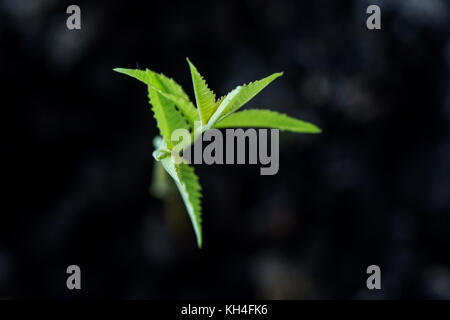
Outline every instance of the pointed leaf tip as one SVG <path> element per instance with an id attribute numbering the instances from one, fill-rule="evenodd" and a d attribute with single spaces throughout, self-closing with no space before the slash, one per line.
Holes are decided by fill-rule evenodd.
<path id="1" fill-rule="evenodd" d="M 212 115 L 216 110 L 218 106 L 214 92 L 209 88 L 205 80 L 194 65 L 190 61 L 187 57 L 187 59 L 191 74 L 195 97 L 200 120 L 201 120 L 203 125 L 206 125 L 208 121 Z"/>

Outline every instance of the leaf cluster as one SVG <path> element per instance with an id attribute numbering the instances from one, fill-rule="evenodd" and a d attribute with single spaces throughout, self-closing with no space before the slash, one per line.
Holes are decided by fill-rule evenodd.
<path id="1" fill-rule="evenodd" d="M 256 127 L 273 128 L 301 133 L 319 133 L 320 129 L 312 124 L 271 110 L 251 109 L 238 111 L 249 101 L 274 80 L 284 73 L 275 73 L 260 80 L 246 84 L 238 86 L 221 98 L 216 98 L 215 94 L 208 86 L 205 80 L 188 58 L 195 96 L 196 107 L 181 86 L 172 79 L 151 70 L 115 68 L 114 71 L 128 75 L 144 83 L 147 87 L 149 100 L 160 134 L 154 141 L 156 149 L 153 154 L 156 161 L 160 161 L 163 167 L 175 183 L 182 197 L 194 229 L 198 246 L 202 247 L 201 192 L 201 186 L 192 166 L 186 163 L 176 163 L 170 153 L 176 144 L 170 139 L 175 129 L 183 128 L 188 130 L 192 133 L 193 141 L 204 131 L 214 128 Z M 196 121 L 201 123 L 200 128 L 195 128 Z"/>

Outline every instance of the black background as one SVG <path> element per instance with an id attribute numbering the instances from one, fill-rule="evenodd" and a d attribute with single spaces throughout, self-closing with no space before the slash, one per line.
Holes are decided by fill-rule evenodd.
<path id="1" fill-rule="evenodd" d="M 0 223 L 0 297 L 5 298 L 161 298 L 306 299 L 427 298 L 450 299 L 450 181 L 449 2 L 441 0 L 353 1 L 141 1 L 79 1 L 75 3 L 52 0 L 0 0 L 1 133 L 3 201 Z M 317 124 L 324 130 L 319 136 L 280 133 L 280 170 L 276 176 L 259 176 L 259 166 L 195 166 L 204 190 L 204 249 L 197 249 L 191 225 L 178 197 L 168 205 L 148 194 L 153 168 L 152 139 L 157 133 L 144 85 L 112 71 L 113 67 L 147 67 L 176 79 L 193 98 L 186 57 L 190 58 L 218 95 L 223 95 L 237 85 L 258 79 L 278 71 L 286 72 L 247 106 L 274 109 Z M 66 287 L 66 267 L 72 263 L 82 267 L 82 291 L 69 291 Z M 382 267 L 382 290 L 369 291 L 366 287 L 366 268 L 373 263 Z M 66 7 L 72 3 L 81 6 L 82 30 L 71 31 L 66 28 Z M 382 13 L 382 29 L 371 31 L 366 28 L 366 7 L 378 3 Z"/>

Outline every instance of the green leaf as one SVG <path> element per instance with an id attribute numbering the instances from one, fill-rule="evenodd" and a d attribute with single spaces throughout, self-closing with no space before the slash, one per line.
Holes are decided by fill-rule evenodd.
<path id="1" fill-rule="evenodd" d="M 229 104 L 226 109 L 222 113 L 224 117 L 236 111 L 243 106 L 261 91 L 268 85 L 277 78 L 284 74 L 280 71 L 279 73 L 275 73 L 269 76 L 257 81 L 242 85 L 237 96 L 235 98 L 232 103 Z M 235 90 L 239 88 L 238 86 Z M 230 94 L 234 91 L 233 90 Z"/>
<path id="2" fill-rule="evenodd" d="M 176 110 L 174 102 L 166 98 L 166 97 L 160 92 L 169 88 L 182 97 L 183 95 L 180 90 L 176 89 L 177 86 L 174 81 L 169 81 L 167 77 L 161 75 L 149 70 L 144 71 L 137 69 L 134 70 L 130 69 L 117 68 L 113 70 L 115 71 L 126 74 L 139 80 L 147 84 L 148 90 L 148 95 L 154 116 L 157 122 L 157 126 L 169 150 L 173 148 L 174 144 L 171 140 L 171 135 L 173 131 L 179 128 L 190 128 L 180 111 Z"/>
<path id="3" fill-rule="evenodd" d="M 195 121 L 199 121 L 198 113 L 194 105 L 190 101 L 188 95 L 184 91 L 181 86 L 172 79 L 167 77 L 161 73 L 157 73 L 151 70 L 147 69 L 145 71 L 138 69 L 115 68 L 114 71 L 128 75 L 150 86 L 156 87 L 164 97 L 171 101 L 179 108 L 183 115 L 189 123 L 192 129 Z"/>
<path id="4" fill-rule="evenodd" d="M 157 90 L 167 99 L 173 102 L 180 110 L 181 111 L 188 122 L 191 129 L 195 128 L 194 127 L 194 123 L 195 121 L 199 121 L 199 115 L 194 105 L 189 101 L 183 99 L 178 96 L 161 91 L 155 88 Z"/>
<path id="5" fill-rule="evenodd" d="M 153 80 L 150 76 L 155 76 L 159 83 L 163 92 L 175 95 L 188 101 L 189 101 L 189 97 L 184 91 L 181 86 L 172 79 L 164 75 L 165 74 L 155 72 L 149 69 L 143 70 L 137 69 L 115 68 L 114 67 L 114 71 L 128 75 L 142 82 L 147 85 L 152 84 Z"/>
<path id="6" fill-rule="evenodd" d="M 144 71 L 145 70 L 136 69 L 118 68 L 114 68 L 113 71 L 120 73 L 125 74 L 138 80 L 142 82 L 147 85 L 151 83 L 150 75 L 154 72 L 148 72 L 151 70 L 147 69 Z"/>
<path id="7" fill-rule="evenodd" d="M 202 248 L 201 208 L 201 187 L 197 176 L 194 171 L 193 167 L 185 163 L 175 164 L 171 157 L 168 157 L 161 160 L 161 163 L 170 176 L 172 177 L 181 195 L 193 226 L 196 237 L 198 247 Z"/>
<path id="8" fill-rule="evenodd" d="M 204 79 L 197 70 L 195 66 L 191 62 L 187 57 L 187 60 L 190 68 L 191 74 L 197 105 L 201 120 L 203 125 L 206 125 L 209 119 L 214 112 L 217 108 L 216 97 L 213 91 L 209 89 Z"/>
<path id="9" fill-rule="evenodd" d="M 214 125 L 215 128 L 251 127 L 256 127 L 273 128 L 300 133 L 319 133 L 322 131 L 318 127 L 311 123 L 307 122 L 273 111 L 269 110 L 250 109 L 231 114 Z"/>
<path id="10" fill-rule="evenodd" d="M 153 86 L 149 85 L 148 87 L 148 91 L 150 102 L 154 116 L 157 122 L 157 126 L 169 150 L 171 150 L 176 143 L 173 142 L 171 138 L 172 132 L 177 129 L 183 128 L 188 130 L 189 126 L 185 119 L 180 111 L 176 110 L 174 103 L 165 97 L 157 90 Z"/>
<path id="11" fill-rule="evenodd" d="M 216 111 L 214 113 L 209 120 L 206 126 L 204 126 L 203 130 L 207 130 L 214 126 L 214 125 L 219 119 L 223 118 L 223 116 L 228 107 L 234 103 L 239 96 L 240 90 L 241 92 L 242 88 L 240 85 L 233 90 L 225 96 L 220 99 L 220 104 Z"/>

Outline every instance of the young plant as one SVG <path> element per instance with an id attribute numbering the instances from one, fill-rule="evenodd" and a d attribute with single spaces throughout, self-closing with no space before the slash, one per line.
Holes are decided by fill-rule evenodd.
<path id="1" fill-rule="evenodd" d="M 320 133 L 321 131 L 318 127 L 312 124 L 274 111 L 253 109 L 237 111 L 275 79 L 279 77 L 284 73 L 276 73 L 257 81 L 237 87 L 218 100 L 213 91 L 209 89 L 204 79 L 193 64 L 187 59 L 191 73 L 196 103 L 196 108 L 179 84 L 162 74 L 149 70 L 115 68 L 114 71 L 128 75 L 142 82 L 147 85 L 149 98 L 160 135 L 153 140 L 156 149 L 153 153 L 155 160 L 160 162 L 165 170 L 173 179 L 182 197 L 194 229 L 199 249 L 202 245 L 201 212 L 201 186 L 192 166 L 184 162 L 175 161 L 172 152 L 176 144 L 171 138 L 173 133 L 176 129 L 183 128 L 189 130 L 192 134 L 191 142 L 207 130 L 214 128 L 224 128 L 255 127 L 272 128 L 300 133 Z M 155 172 L 160 176 L 160 170 Z M 200 126 L 194 126 L 200 122 Z"/>

